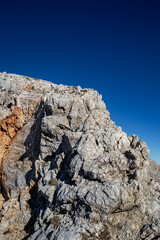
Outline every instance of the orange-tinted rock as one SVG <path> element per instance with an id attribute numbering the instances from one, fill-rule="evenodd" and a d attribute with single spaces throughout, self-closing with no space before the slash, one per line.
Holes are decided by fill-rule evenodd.
<path id="1" fill-rule="evenodd" d="M 18 130 L 24 123 L 24 119 L 23 114 L 21 109 L 17 107 L 14 107 L 12 110 L 11 114 L 7 117 L 1 120 L 0 125 L 0 162 L 2 161 L 4 154 L 6 150 L 10 144 L 12 140 L 15 136 Z"/>

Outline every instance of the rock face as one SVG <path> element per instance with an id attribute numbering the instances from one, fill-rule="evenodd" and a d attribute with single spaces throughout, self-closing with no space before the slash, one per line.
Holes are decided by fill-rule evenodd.
<path id="1" fill-rule="evenodd" d="M 135 135 L 129 137 L 118 127 L 110 119 L 109 113 L 99 94 L 92 90 L 53 84 L 45 81 L 12 74 L 0 73 L 0 177 L 1 181 L 0 196 L 0 239 L 7 240 L 13 239 L 34 240 L 93 240 L 97 239 L 102 240 L 142 240 L 160 239 L 160 167 L 154 162 L 149 159 L 149 151 L 145 143 Z"/>

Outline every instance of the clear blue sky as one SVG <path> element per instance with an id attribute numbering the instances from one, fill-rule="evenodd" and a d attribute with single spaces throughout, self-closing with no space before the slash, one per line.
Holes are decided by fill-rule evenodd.
<path id="1" fill-rule="evenodd" d="M 101 93 L 113 120 L 118 125 L 122 126 L 123 130 L 129 135 L 134 134 L 138 134 L 139 138 L 145 140 L 151 152 L 150 157 L 160 163 L 160 0 L 125 0 L 95 0 L 55 0 L 0 0 L 0 72 L 5 71 L 9 73 L 15 73 L 48 80 L 58 84 L 60 83 L 70 85 L 93 88 L 97 90 Z"/>

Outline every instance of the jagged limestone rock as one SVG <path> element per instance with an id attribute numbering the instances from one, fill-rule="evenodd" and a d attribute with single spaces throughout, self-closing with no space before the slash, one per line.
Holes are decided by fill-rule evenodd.
<path id="1" fill-rule="evenodd" d="M 12 74 L 0 73 L 0 163 L 1 171 L 0 216 L 0 239 L 8 240 L 12 239 L 35 240 L 80 240 L 111 239 L 125 240 L 160 239 L 160 167 L 149 159 L 149 151 L 146 144 L 135 135 L 129 137 L 111 120 L 105 105 L 98 93 L 90 89 L 81 89 L 81 87 L 73 87 L 53 84 L 45 81 Z"/>

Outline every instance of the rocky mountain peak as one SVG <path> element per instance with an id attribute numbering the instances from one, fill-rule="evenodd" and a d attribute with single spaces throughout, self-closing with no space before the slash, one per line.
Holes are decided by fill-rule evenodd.
<path id="1" fill-rule="evenodd" d="M 8 240 L 12 239 L 35 240 L 97 240 L 143 240 L 160 239 L 160 167 L 149 158 L 149 151 L 145 142 L 134 135 L 129 137 L 112 121 L 101 96 L 95 90 L 77 87 L 58 85 L 45 81 L 13 74 L 0 73 L 0 182 L 0 239 Z"/>

